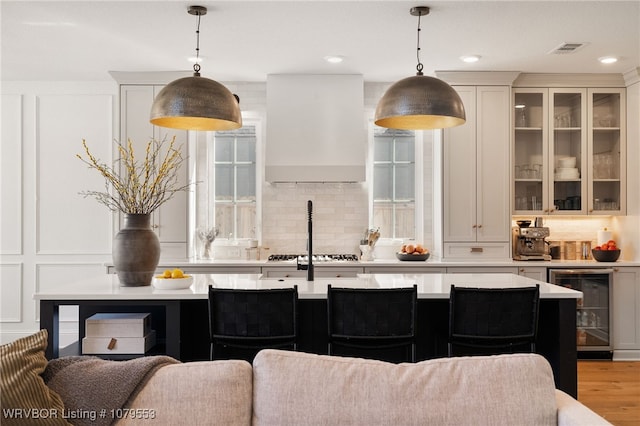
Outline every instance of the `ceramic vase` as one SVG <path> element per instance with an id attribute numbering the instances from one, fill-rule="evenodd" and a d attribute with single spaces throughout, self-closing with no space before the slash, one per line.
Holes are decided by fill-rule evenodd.
<path id="1" fill-rule="evenodd" d="M 149 286 L 151 282 L 159 261 L 160 253 L 160 245 L 158 237 L 151 227 L 151 214 L 124 214 L 124 227 L 118 232 L 114 238 L 112 251 L 114 267 L 118 276 L 121 286 Z"/>

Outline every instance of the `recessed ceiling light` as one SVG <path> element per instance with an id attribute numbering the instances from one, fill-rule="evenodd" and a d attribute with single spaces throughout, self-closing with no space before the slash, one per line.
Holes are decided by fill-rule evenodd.
<path id="1" fill-rule="evenodd" d="M 618 58 L 613 56 L 606 56 L 598 59 L 602 64 L 610 64 L 614 63 L 618 61 Z"/>
<path id="2" fill-rule="evenodd" d="M 482 57 L 478 55 L 464 55 L 466 56 L 461 56 L 460 59 L 464 62 L 469 63 L 473 63 L 479 61 L 479 59 Z"/>
<path id="3" fill-rule="evenodd" d="M 343 62 L 344 58 L 343 56 L 337 55 L 330 55 L 324 57 L 325 61 L 329 62 L 330 63 L 335 64 Z"/>

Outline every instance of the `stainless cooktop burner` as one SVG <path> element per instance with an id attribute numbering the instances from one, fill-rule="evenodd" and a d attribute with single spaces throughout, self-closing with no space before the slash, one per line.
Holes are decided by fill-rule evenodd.
<path id="1" fill-rule="evenodd" d="M 358 257 L 354 254 L 313 254 L 313 262 L 344 261 L 357 261 Z M 300 260 L 304 262 L 308 261 L 307 255 L 286 254 L 273 254 L 268 257 L 268 261 L 294 261 L 299 258 Z"/>

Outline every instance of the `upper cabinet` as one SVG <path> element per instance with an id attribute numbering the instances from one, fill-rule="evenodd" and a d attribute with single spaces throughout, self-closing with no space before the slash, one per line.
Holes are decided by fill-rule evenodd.
<path id="1" fill-rule="evenodd" d="M 624 89 L 535 89 L 519 88 L 514 90 L 514 125 L 513 174 L 514 189 L 513 214 L 541 215 L 625 214 L 625 180 Z"/>
<path id="2" fill-rule="evenodd" d="M 164 128 L 152 125 L 149 120 L 151 108 L 154 98 L 163 86 L 159 85 L 121 85 L 120 92 L 120 140 L 124 142 L 131 140 L 137 157 L 141 162 L 144 157 L 147 144 L 152 137 L 158 140 L 167 139 L 167 143 L 171 138 L 176 137 L 175 147 L 181 147 L 182 156 L 185 160 L 179 174 L 179 185 L 184 185 L 188 182 L 187 147 L 188 131 Z M 175 194 L 173 198 L 152 213 L 152 227 L 157 234 L 161 244 L 163 257 L 172 258 L 182 258 L 187 256 L 188 228 L 188 193 L 184 191 Z"/>
<path id="3" fill-rule="evenodd" d="M 509 205 L 510 109 L 510 88 L 506 86 L 454 86 L 460 95 L 465 106 L 467 121 L 464 125 L 444 130 L 443 139 L 443 202 L 444 206 L 443 227 L 444 257 L 453 258 L 506 258 L 510 256 L 509 242 L 511 221 Z"/>
<path id="4" fill-rule="evenodd" d="M 588 192 L 589 196 L 588 212 L 595 214 L 611 214 L 622 215 L 626 213 L 626 117 L 625 108 L 626 102 L 624 89 L 588 89 L 590 110 L 588 133 L 588 158 L 590 163 Z"/>

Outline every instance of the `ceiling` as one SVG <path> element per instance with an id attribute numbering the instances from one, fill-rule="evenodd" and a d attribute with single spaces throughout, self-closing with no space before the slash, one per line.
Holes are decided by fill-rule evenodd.
<path id="1" fill-rule="evenodd" d="M 201 75 L 221 81 L 264 81 L 271 73 L 363 74 L 365 81 L 391 82 L 414 74 L 416 67 L 417 18 L 409 14 L 412 6 L 430 6 L 430 14 L 422 18 L 421 57 L 425 74 L 433 75 L 435 70 L 483 71 L 517 71 L 535 73 L 622 73 L 640 66 L 640 1 L 366 1 L 101 1 L 1 1 L 1 80 L 59 80 L 80 81 L 112 80 L 109 71 L 179 71 L 193 68 L 187 58 L 195 54 L 197 17 L 187 14 L 188 5 L 205 5 L 209 12 L 201 18 L 200 53 L 203 58 Z M 555 47 L 568 42 L 587 43 L 584 47 L 571 54 L 549 54 Z M 613 54 L 621 59 L 615 64 L 602 65 L 596 59 Z M 473 64 L 463 63 L 459 57 L 470 54 L 480 55 L 482 60 Z M 328 55 L 342 55 L 344 62 L 330 65 L 323 58 Z"/>

